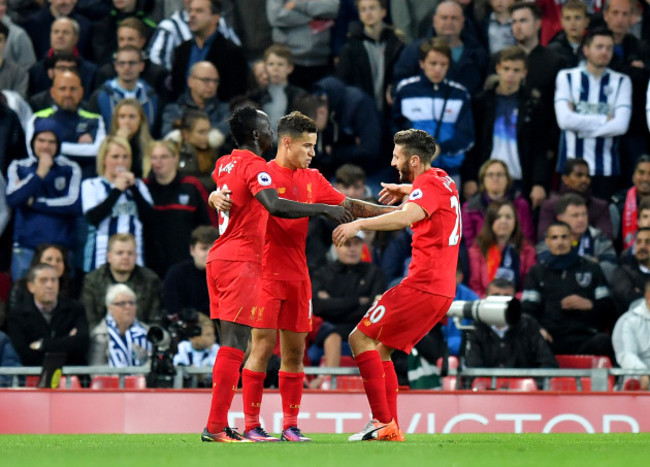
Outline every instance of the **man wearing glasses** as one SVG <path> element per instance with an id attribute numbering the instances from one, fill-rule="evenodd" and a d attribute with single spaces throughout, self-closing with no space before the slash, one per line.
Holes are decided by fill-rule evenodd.
<path id="1" fill-rule="evenodd" d="M 142 106 L 148 122 L 150 132 L 155 134 L 156 123 L 159 110 L 159 99 L 154 89 L 140 77 L 144 69 L 144 63 L 141 51 L 136 46 L 128 45 L 119 49 L 114 55 L 113 64 L 118 77 L 107 80 L 93 95 L 90 100 L 90 108 L 102 115 L 106 128 L 110 128 L 111 120 L 113 111 L 118 102 L 127 97 L 136 98 Z"/>
<path id="2" fill-rule="evenodd" d="M 230 111 L 226 102 L 221 102 L 217 96 L 220 80 L 220 76 L 216 67 L 208 61 L 199 61 L 192 66 L 187 81 L 187 88 L 175 102 L 166 105 L 163 112 L 161 133 L 164 137 L 173 131 L 173 123 L 180 118 L 186 111 L 191 109 L 200 110 L 208 114 L 212 128 L 210 138 L 219 136 L 211 134 L 217 132 L 224 136 L 229 134 L 228 121 L 230 117 Z"/>

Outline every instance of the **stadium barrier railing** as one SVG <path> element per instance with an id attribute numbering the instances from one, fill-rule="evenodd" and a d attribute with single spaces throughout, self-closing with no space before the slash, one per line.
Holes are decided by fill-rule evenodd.
<path id="1" fill-rule="evenodd" d="M 464 378 L 486 377 L 491 378 L 490 389 L 497 389 L 497 378 L 535 378 L 543 380 L 543 389 L 548 391 L 550 378 L 562 377 L 575 378 L 577 390 L 582 391 L 582 378 L 590 378 L 591 391 L 609 391 L 608 378 L 612 376 L 618 378 L 614 390 L 622 390 L 625 377 L 638 377 L 648 374 L 647 370 L 640 369 L 636 370 L 615 368 L 569 369 L 523 369 L 501 368 L 467 368 L 463 370 L 449 369 L 449 375 L 455 376 L 459 379 Z M 124 388 L 124 378 L 129 375 L 147 375 L 151 370 L 148 365 L 117 368 L 106 366 L 62 366 L 62 375 L 117 375 L 119 379 L 119 388 Z M 197 387 L 197 381 L 199 376 L 213 373 L 210 367 L 200 368 L 178 366 L 173 382 L 173 388 L 182 389 L 185 378 L 190 379 L 190 387 Z M 328 375 L 332 377 L 332 389 L 336 389 L 336 376 L 360 375 L 357 367 L 304 367 L 305 375 Z M 11 387 L 21 387 L 21 378 L 27 376 L 37 376 L 41 374 L 41 367 L 0 367 L 0 377 L 11 377 Z M 65 378 L 65 389 L 71 389 L 72 378 Z"/>

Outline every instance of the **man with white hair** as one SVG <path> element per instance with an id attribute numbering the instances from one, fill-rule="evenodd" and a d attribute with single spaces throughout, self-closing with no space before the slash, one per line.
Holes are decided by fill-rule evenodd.
<path id="1" fill-rule="evenodd" d="M 88 360 L 90 365 L 108 365 L 115 367 L 139 366 L 147 363 L 148 355 L 152 349 L 151 343 L 146 339 L 148 328 L 136 319 L 136 294 L 131 288 L 124 284 L 116 284 L 108 287 L 105 298 L 105 304 L 108 312 L 104 318 L 91 332 L 91 341 Z"/>

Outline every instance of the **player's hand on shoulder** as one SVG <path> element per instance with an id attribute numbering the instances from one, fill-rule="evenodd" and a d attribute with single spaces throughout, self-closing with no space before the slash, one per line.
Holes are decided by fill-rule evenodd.
<path id="1" fill-rule="evenodd" d="M 405 196 L 409 195 L 412 189 L 412 185 L 408 184 L 403 184 L 385 183 L 381 182 L 382 189 L 379 193 L 379 197 L 378 199 L 380 203 L 388 205 L 393 205 L 401 202 Z"/>
<path id="2" fill-rule="evenodd" d="M 231 208 L 233 203 L 230 197 L 232 191 L 228 189 L 223 189 L 221 190 L 213 191 L 210 195 L 208 201 L 210 208 L 216 210 L 224 212 L 228 212 Z"/>
<path id="3" fill-rule="evenodd" d="M 342 206 L 328 206 L 325 214 L 331 219 L 339 224 L 352 222 L 354 219 L 354 217 L 350 211 Z"/>

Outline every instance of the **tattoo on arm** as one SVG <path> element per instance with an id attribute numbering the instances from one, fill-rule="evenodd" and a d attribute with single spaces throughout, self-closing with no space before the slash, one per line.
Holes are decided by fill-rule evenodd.
<path id="1" fill-rule="evenodd" d="M 394 206 L 383 206 L 366 202 L 364 201 L 348 198 L 346 198 L 340 205 L 347 209 L 356 217 L 373 217 L 400 209 Z"/>

